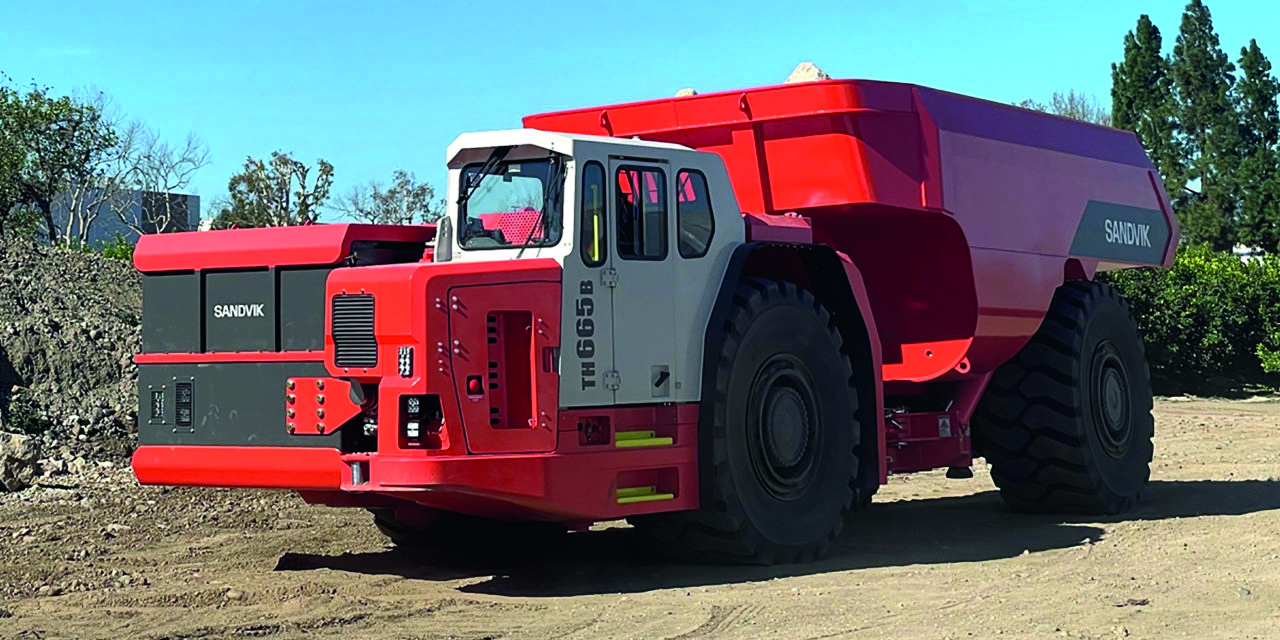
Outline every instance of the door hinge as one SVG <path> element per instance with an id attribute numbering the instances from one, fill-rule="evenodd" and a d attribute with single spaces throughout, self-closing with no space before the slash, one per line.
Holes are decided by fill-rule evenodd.
<path id="1" fill-rule="evenodd" d="M 618 273 L 616 269 L 611 267 L 608 267 L 601 270 L 601 281 L 603 286 L 612 288 L 617 286 L 618 280 Z"/>
<path id="2" fill-rule="evenodd" d="M 621 379 L 620 374 L 615 370 L 611 370 L 603 373 L 602 379 L 603 381 L 603 386 L 608 390 L 615 391 L 620 387 Z"/>

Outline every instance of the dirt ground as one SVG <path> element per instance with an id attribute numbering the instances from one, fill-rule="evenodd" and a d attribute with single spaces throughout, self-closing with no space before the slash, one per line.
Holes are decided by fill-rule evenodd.
<path id="1" fill-rule="evenodd" d="M 1160 401 L 1157 407 L 1157 449 L 1149 498 L 1137 512 L 1106 520 L 1017 515 L 1004 509 L 981 463 L 971 480 L 947 480 L 939 473 L 894 478 L 826 560 L 808 565 L 742 568 L 661 563 L 639 554 L 632 530 L 616 525 L 568 536 L 554 547 L 531 547 L 514 538 L 507 549 L 459 554 L 448 548 L 410 554 L 387 547 L 364 512 L 308 506 L 289 493 L 139 488 L 126 469 L 105 469 L 0 498 L 0 638 L 210 638 L 277 637 L 412 638 L 1087 638 L 1280 638 L 1280 402 Z"/>

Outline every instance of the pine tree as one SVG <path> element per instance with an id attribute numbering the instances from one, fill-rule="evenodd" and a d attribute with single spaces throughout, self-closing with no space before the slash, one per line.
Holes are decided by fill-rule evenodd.
<path id="1" fill-rule="evenodd" d="M 1280 249 L 1280 113 L 1277 102 L 1280 91 L 1280 84 L 1272 74 L 1270 63 L 1257 45 L 1256 40 L 1251 40 L 1247 47 L 1242 48 L 1239 63 L 1242 75 L 1236 87 L 1235 100 L 1240 119 L 1240 163 L 1237 179 L 1241 196 L 1241 241 L 1271 253 Z"/>
<path id="2" fill-rule="evenodd" d="M 1186 169 L 1183 151 L 1175 135 L 1174 100 L 1168 59 L 1161 54 L 1162 38 L 1160 32 L 1147 15 L 1140 15 L 1136 29 L 1125 36 L 1123 62 L 1112 65 L 1112 126 L 1135 132 L 1151 157 L 1174 201 L 1180 201 L 1186 182 Z"/>
<path id="3" fill-rule="evenodd" d="M 1192 0 L 1186 7 L 1170 64 L 1177 110 L 1175 115 L 1189 169 L 1186 176 L 1195 193 L 1177 208 L 1185 239 L 1195 243 L 1206 242 L 1221 250 L 1230 249 L 1237 242 L 1240 192 L 1235 179 L 1240 162 L 1238 117 L 1232 99 L 1234 66 L 1220 47 L 1218 37 L 1213 28 L 1210 12 L 1201 0 Z"/>

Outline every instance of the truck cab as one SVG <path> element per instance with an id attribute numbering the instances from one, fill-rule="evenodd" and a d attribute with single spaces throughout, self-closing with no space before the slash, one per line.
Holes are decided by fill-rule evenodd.
<path id="1" fill-rule="evenodd" d="M 448 151 L 449 180 L 446 231 L 436 240 L 435 261 L 478 262 L 543 258 L 554 260 L 563 270 L 561 346 L 559 353 L 560 405 L 565 408 L 696 401 L 704 328 L 733 249 L 744 241 L 744 224 L 720 157 L 667 143 L 542 132 L 526 129 L 461 135 Z"/>

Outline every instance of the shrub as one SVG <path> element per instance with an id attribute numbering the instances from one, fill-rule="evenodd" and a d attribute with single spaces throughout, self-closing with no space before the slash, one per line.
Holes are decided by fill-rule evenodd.
<path id="1" fill-rule="evenodd" d="M 1180 248 L 1172 269 L 1138 269 L 1108 273 L 1099 279 L 1113 283 L 1128 300 L 1145 341 L 1156 394 L 1236 395 L 1278 386 L 1280 377 L 1272 374 L 1280 369 L 1280 256 L 1245 259 L 1204 246 Z"/>
<path id="2" fill-rule="evenodd" d="M 131 262 L 133 257 L 134 245 L 129 242 L 121 233 L 116 232 L 112 240 L 99 244 L 99 250 L 102 255 L 107 258 Z"/>
<path id="3" fill-rule="evenodd" d="M 0 214 L 0 228 L 3 232 L 3 240 L 8 241 L 16 240 L 30 242 L 35 241 L 41 236 L 41 229 L 42 219 L 38 211 L 27 208 L 17 208 L 6 215 Z"/>

